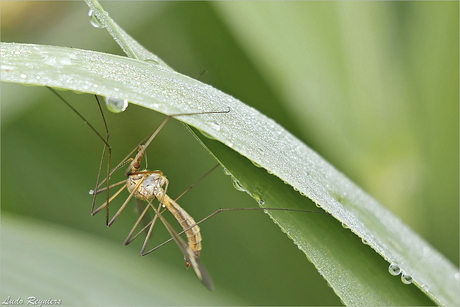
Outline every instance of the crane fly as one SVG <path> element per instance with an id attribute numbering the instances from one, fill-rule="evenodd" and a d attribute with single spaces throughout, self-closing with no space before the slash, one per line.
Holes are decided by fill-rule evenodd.
<path id="1" fill-rule="evenodd" d="M 168 116 L 163 121 L 148 138 L 146 142 L 137 146 L 137 155 L 133 158 L 128 158 L 134 154 L 135 150 L 131 151 L 126 158 L 109 173 L 108 177 L 97 184 L 96 189 L 89 192 L 93 195 L 92 215 L 96 214 L 105 208 L 108 208 L 110 202 L 121 193 L 124 189 L 128 189 L 129 195 L 113 217 L 109 220 L 107 215 L 106 222 L 107 226 L 111 226 L 125 208 L 128 203 L 133 197 L 141 201 L 145 201 L 147 205 L 132 228 L 124 244 L 126 245 L 133 241 L 137 236 L 145 230 L 148 230 L 141 251 L 141 255 L 144 255 L 144 251 L 152 232 L 157 218 L 161 221 L 183 254 L 185 259 L 186 267 L 192 267 L 200 281 L 209 289 L 213 289 L 213 283 L 209 274 L 199 260 L 202 239 L 199 226 L 190 215 L 171 198 L 167 194 L 167 190 L 169 182 L 163 172 L 158 170 L 152 171 L 145 169 L 141 170 L 140 165 L 146 149 L 158 133 L 172 116 Z M 188 246 L 169 223 L 162 215 L 162 207 L 169 211 L 181 226 L 187 237 Z M 114 184 L 101 187 L 115 171 L 129 163 L 128 169 L 125 172 L 126 179 Z M 123 185 L 117 191 L 100 206 L 94 210 L 95 196 L 100 193 L 119 185 Z M 137 234 L 133 236 L 134 231 L 143 220 L 147 212 L 150 208 L 155 212 L 154 218 L 141 229 Z M 209 112 L 178 114 L 173 116 L 217 113 L 226 113 L 230 111 L 219 112 Z M 158 208 L 153 204 L 153 200 L 158 200 Z"/>
<path id="2" fill-rule="evenodd" d="M 75 112 L 98 136 L 104 144 L 96 181 L 96 188 L 89 193 L 93 196 L 91 208 L 91 215 L 96 214 L 106 208 L 106 225 L 111 226 L 119 216 L 133 197 L 137 200 L 146 202 L 147 204 L 129 234 L 124 243 L 126 245 L 133 241 L 141 232 L 147 231 L 141 251 L 142 256 L 152 233 L 155 222 L 159 219 L 183 254 L 186 267 L 192 267 L 200 281 L 209 289 L 213 290 L 213 282 L 208 272 L 199 260 L 202 239 L 199 227 L 192 217 L 170 197 L 166 194 L 169 182 L 163 172 L 158 170 L 152 171 L 145 169 L 141 170 L 141 161 L 147 148 L 159 132 L 172 117 L 188 115 L 194 115 L 220 113 L 227 113 L 231 110 L 175 114 L 166 117 L 154 131 L 149 135 L 115 167 L 110 171 L 110 162 L 112 149 L 109 143 L 109 130 L 97 96 L 95 96 L 105 127 L 106 136 L 104 137 L 74 108 L 58 93 L 53 89 L 48 87 L 55 95 Z M 124 189 L 128 189 L 129 195 L 111 219 L 109 217 L 109 205 Z M 187 237 L 187 244 L 161 214 L 167 209 L 181 226 Z M 113 184 L 109 184 L 110 178 L 116 171 L 129 164 L 124 174 L 128 178 Z M 150 208 L 154 211 L 154 218 L 143 227 L 137 234 L 133 235 L 134 231 L 143 220 Z M 106 191 L 106 201 L 95 209 L 96 195 Z M 105 179 L 100 180 L 103 166 L 103 161 L 107 151 L 107 173 Z M 111 197 L 108 190 L 121 185 L 121 186 Z M 156 200 L 159 202 L 157 208 L 152 202 Z M 137 149 L 137 153 L 133 159 L 131 157 Z M 192 185 L 183 193 L 179 197 L 192 187 Z"/>
<path id="3" fill-rule="evenodd" d="M 211 172 L 219 166 L 218 164 L 200 178 L 174 200 L 167 193 L 169 182 L 161 170 L 155 170 L 141 169 L 141 162 L 147 148 L 160 131 L 172 117 L 191 115 L 226 113 L 230 113 L 230 108 L 225 111 L 216 111 L 176 114 L 167 116 L 154 131 L 150 134 L 136 147 L 114 168 L 110 170 L 110 162 L 112 149 L 109 143 L 109 130 L 97 96 L 95 96 L 105 127 L 106 136 L 104 137 L 74 108 L 59 94 L 53 89 L 48 87 L 56 96 L 73 110 L 98 136 L 102 141 L 104 145 L 99 165 L 95 189 L 89 191 L 93 197 L 90 214 L 94 215 L 105 209 L 106 213 L 106 225 L 111 226 L 120 215 L 132 198 L 136 199 L 140 208 L 139 202 L 143 202 L 147 205 L 139 211 L 139 216 L 124 242 L 126 246 L 142 233 L 146 234 L 140 253 L 143 257 L 169 242 L 174 241 L 183 254 L 186 267 L 192 267 L 198 278 L 209 290 L 213 290 L 213 282 L 208 272 L 199 260 L 202 247 L 201 243 L 202 239 L 199 224 L 221 212 L 231 211 L 262 210 L 294 211 L 326 214 L 330 213 L 307 210 L 284 208 L 263 208 L 259 207 L 245 208 L 220 208 L 197 222 L 181 207 L 177 204 L 177 200 Z M 152 234 L 154 226 L 157 220 L 161 221 L 171 237 L 161 244 L 147 251 L 146 246 Z M 109 217 L 109 204 L 126 189 L 130 193 L 112 218 Z M 128 165 L 124 175 L 126 179 L 113 184 L 108 184 L 113 173 Z M 169 211 L 183 229 L 178 233 L 163 216 L 164 211 Z M 96 196 L 105 191 L 106 201 L 95 210 Z M 100 180 L 106 153 L 107 153 L 107 161 L 105 179 Z M 121 185 L 111 197 L 109 190 Z M 148 215 L 149 210 L 154 211 L 154 217 L 149 220 Z M 185 232 L 187 239 L 187 243 L 180 237 Z M 154 203 L 155 199 L 159 203 L 156 207 Z M 137 233 L 140 224 L 144 224 Z"/>

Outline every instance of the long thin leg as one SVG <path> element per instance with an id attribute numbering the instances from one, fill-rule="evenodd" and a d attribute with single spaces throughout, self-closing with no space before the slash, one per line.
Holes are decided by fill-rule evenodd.
<path id="1" fill-rule="evenodd" d="M 108 192 L 109 184 L 109 180 L 108 182 L 109 175 L 111 156 L 111 147 L 109 143 L 109 137 L 110 135 L 107 123 L 100 104 L 99 100 L 95 94 L 95 97 L 104 125 L 106 135 L 105 138 L 76 110 L 73 106 L 60 95 L 57 91 L 50 87 L 46 87 L 64 103 L 78 116 L 79 116 L 84 123 L 88 125 L 93 132 L 101 139 L 104 145 L 99 165 L 97 177 L 96 182 L 96 186 L 95 190 L 98 190 L 101 184 L 99 184 L 101 170 L 106 150 L 107 152 L 107 176 L 105 181 L 107 181 L 107 187 L 106 200 L 109 201 L 109 190 Z M 94 212 L 94 207 L 96 199 L 96 194 L 93 194 L 92 206 L 91 207 L 91 212 Z M 107 208 L 106 219 L 108 223 L 108 205 Z"/>
<path id="2" fill-rule="evenodd" d="M 150 226 L 147 233 L 142 246 L 140 253 L 140 255 L 142 255 L 145 249 L 149 239 L 151 236 L 155 223 L 159 216 L 156 213 L 154 217 L 150 224 Z M 161 203 L 160 202 L 159 207 L 156 211 L 153 207 L 153 205 L 150 201 L 146 207 L 147 208 L 151 207 L 153 208 L 155 212 L 159 211 L 159 209 L 161 205 Z M 162 212 L 159 213 L 162 214 Z M 164 213 L 164 210 L 163 211 Z"/>
<path id="3" fill-rule="evenodd" d="M 217 164 L 201 177 L 191 185 L 177 197 L 174 201 L 176 201 L 176 202 L 186 193 L 190 190 L 203 179 L 207 176 L 218 167 L 221 165 L 219 164 Z"/>
<path id="4" fill-rule="evenodd" d="M 118 216 L 119 216 L 126 206 L 131 198 L 133 197 L 133 193 L 130 193 L 130 194 L 116 213 L 112 218 L 107 224 L 108 227 L 110 227 L 114 222 Z"/>
<path id="5" fill-rule="evenodd" d="M 111 147 L 110 146 L 107 140 L 103 137 L 101 135 L 80 113 L 62 97 L 57 91 L 52 88 L 47 86 L 48 89 L 52 92 L 63 102 L 78 116 L 81 118 L 84 123 L 88 125 L 101 140 L 105 143 L 107 147 Z M 106 131 L 108 135 L 108 130 L 107 125 L 104 117 L 104 123 L 106 127 Z"/>
<path id="6" fill-rule="evenodd" d="M 107 203 L 106 210 L 106 224 L 108 223 L 109 217 L 109 203 L 108 201 L 110 197 L 109 189 L 110 183 L 109 184 L 110 176 L 110 172 L 111 152 L 112 150 L 109 144 L 109 139 L 110 135 L 107 123 L 100 104 L 99 100 L 96 95 L 95 96 L 104 125 L 106 133 L 106 138 L 105 140 L 98 172 L 96 183 L 96 188 L 99 184 L 98 183 L 100 179 L 100 174 L 103 161 L 105 152 L 107 149 L 107 154 L 106 177 L 106 199 Z M 94 194 L 92 204 L 91 211 L 93 211 L 96 198 L 96 194 Z"/>
<path id="7" fill-rule="evenodd" d="M 125 241 L 124 240 L 124 245 L 127 245 L 137 238 L 140 234 L 149 228 L 150 225 L 155 223 L 157 219 L 157 217 L 155 214 L 154 218 L 144 225 L 142 229 L 140 230 L 134 235 L 133 234 L 135 230 L 142 221 L 146 215 L 149 208 L 149 206 L 145 206 L 145 207 L 139 215 L 139 217 L 136 222 L 132 228 Z M 140 202 L 139 199 L 138 202 Z"/>
<path id="8" fill-rule="evenodd" d="M 125 180 L 123 180 L 114 184 L 109 185 L 111 186 L 100 188 L 99 190 L 93 191 L 95 190 L 90 190 L 89 193 L 90 195 L 97 194 L 101 193 L 102 192 L 124 183 L 126 182 L 126 178 Z"/>
<path id="9" fill-rule="evenodd" d="M 116 197 L 126 188 L 126 180 L 125 180 L 113 185 L 118 185 L 121 183 L 125 183 L 117 192 L 99 207 L 95 210 L 91 212 L 91 216 L 92 214 L 93 216 L 98 213 L 98 212 L 104 208 Z"/>
<path id="10" fill-rule="evenodd" d="M 248 208 L 221 208 L 215 211 L 207 216 L 201 220 L 192 225 L 188 228 L 178 233 L 179 236 L 195 226 L 198 225 L 221 212 L 231 211 L 235 211 L 258 210 L 262 210 L 285 211 L 305 212 L 310 213 L 317 213 L 330 215 L 329 213 L 325 212 L 306 210 L 299 209 L 277 208 L 267 208 L 256 207 L 252 207 Z M 151 249 L 146 252 L 141 254 L 141 256 L 144 256 L 156 250 L 173 240 L 173 238 L 171 238 Z"/>
<path id="11" fill-rule="evenodd" d="M 95 189 L 96 191 L 98 188 L 102 183 L 101 184 L 99 183 L 100 179 L 100 175 L 102 170 L 103 160 L 104 160 L 105 152 L 107 147 L 104 143 L 103 151 L 102 152 L 100 161 L 98 169 L 95 187 Z M 107 181 L 106 192 L 106 202 L 107 202 L 110 196 L 109 195 L 109 181 L 108 179 L 109 173 L 107 173 L 107 177 L 105 181 L 104 179 L 104 182 Z M 91 214 L 92 212 L 93 214 L 96 201 L 96 197 L 97 193 L 92 193 L 93 197 L 92 199 L 91 210 Z M 90 190 L 92 191 L 89 192 L 93 191 L 95 190 Z M 106 219 L 107 221 L 107 216 Z"/>
<path id="12" fill-rule="evenodd" d="M 169 120 L 172 116 L 167 116 L 160 124 L 149 136 L 147 140 L 143 145 L 141 150 L 139 150 L 136 156 L 130 164 L 130 165 L 126 171 L 125 171 L 124 175 L 127 176 L 131 173 L 134 168 L 135 168 L 134 163 L 138 163 L 140 159 L 141 158 L 137 158 L 140 157 L 144 154 L 145 150 L 151 142 L 156 136 L 159 132 Z"/>
<path id="13" fill-rule="evenodd" d="M 224 111 L 217 111 L 203 112 L 187 113 L 183 113 L 175 114 L 167 116 L 153 132 L 148 136 L 144 144 L 143 142 L 143 148 L 138 152 L 137 156 L 141 156 L 145 153 L 144 152 L 146 149 L 161 130 L 172 117 L 185 116 L 193 115 L 206 114 L 225 113 L 229 113 L 230 111 L 230 107 L 228 110 Z M 129 175 L 133 167 L 133 163 L 135 163 L 136 158 L 135 158 L 133 162 L 131 163 L 129 168 L 125 171 L 125 176 Z"/>

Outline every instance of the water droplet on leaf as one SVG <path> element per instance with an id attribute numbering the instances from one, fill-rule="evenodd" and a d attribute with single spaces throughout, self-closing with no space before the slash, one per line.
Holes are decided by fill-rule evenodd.
<path id="1" fill-rule="evenodd" d="M 125 111 L 128 106 L 128 100 L 126 99 L 120 99 L 108 97 L 105 98 L 105 103 L 108 110 L 114 113 L 119 113 Z"/>
<path id="2" fill-rule="evenodd" d="M 232 181 L 233 185 L 237 190 L 242 192 L 246 192 L 246 190 L 241 184 L 238 180 L 233 177 L 232 176 Z"/>
<path id="3" fill-rule="evenodd" d="M 103 24 L 102 23 L 97 17 L 95 13 L 91 8 L 88 13 L 88 15 L 90 18 L 90 22 L 93 27 L 98 28 L 104 28 Z"/>
<path id="4" fill-rule="evenodd" d="M 397 264 L 393 263 L 392 262 L 389 266 L 388 270 L 391 275 L 396 276 L 400 274 L 401 273 L 401 269 L 400 268 Z"/>
<path id="5" fill-rule="evenodd" d="M 401 281 L 405 284 L 411 284 L 413 280 L 411 276 L 406 274 L 407 273 L 402 273 L 401 277 Z"/>

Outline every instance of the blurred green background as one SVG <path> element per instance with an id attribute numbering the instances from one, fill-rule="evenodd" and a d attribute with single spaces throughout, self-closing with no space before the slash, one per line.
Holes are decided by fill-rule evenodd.
<path id="1" fill-rule="evenodd" d="M 115 2 L 103 1 L 102 5 L 115 21 L 142 44 L 180 72 L 195 78 L 207 71 L 200 79 L 256 108 L 281 124 L 348 176 L 427 240 L 457 266 L 459 257 L 458 158 L 458 2 Z M 325 281 L 286 236 L 261 212 L 237 212 L 221 214 L 202 225 L 203 245 L 202 260 L 214 279 L 216 290 L 210 293 L 198 283 L 192 272 L 184 271 L 181 254 L 172 244 L 144 258 L 137 257 L 139 242 L 127 247 L 121 245 L 136 217 L 129 207 L 109 230 L 104 225 L 104 216 L 89 216 L 91 198 L 87 193 L 94 185 L 102 143 L 72 112 L 44 88 L 1 83 L 2 126 L 2 218 L 11 217 L 34 230 L 35 224 L 69 234 L 62 239 L 77 250 L 94 241 L 109 245 L 108 249 L 90 250 L 94 261 L 105 261 L 122 254 L 130 263 L 114 264 L 125 267 L 126 281 L 137 278 L 138 266 L 153 284 L 159 282 L 178 299 L 193 291 L 216 305 L 335 305 L 341 303 Z M 1 1 L 1 41 L 74 47 L 124 55 L 107 32 L 90 26 L 84 2 L 29 2 Z M 157 137 L 148 154 L 150 168 L 163 170 L 170 180 L 169 193 L 174 198 L 216 163 L 178 121 L 171 121 Z M 220 207 L 252 207 L 257 203 L 248 196 L 234 189 L 229 178 L 220 170 L 213 173 L 182 198 L 179 203 L 198 220 Z M 110 129 L 114 163 L 119 160 L 160 123 L 163 116 L 131 105 L 123 114 L 106 114 Z M 102 131 L 103 127 L 92 96 L 63 92 L 64 96 Z M 65 295 L 66 285 L 55 282 L 68 268 L 51 266 L 47 274 L 48 292 L 37 292 L 64 299 L 62 304 L 80 304 Z M 129 303 L 115 300 L 113 304 L 175 304 L 175 300 L 158 302 L 152 291 L 152 297 L 125 289 L 123 295 Z M 116 283 L 118 279 L 94 269 L 80 282 L 84 284 L 93 279 Z M 2 273 L 1 301 L 9 294 L 2 285 L 20 284 L 17 277 Z M 81 267 L 84 274 L 88 259 L 78 258 L 67 265 Z M 172 273 L 159 274 L 148 265 L 159 263 Z M 22 254 L 21 262 L 35 258 L 34 249 Z M 118 289 L 109 287 L 102 297 L 116 297 Z M 112 304 L 109 300 L 92 300 L 86 296 L 87 304 Z M 26 287 L 15 294 L 25 297 L 34 294 Z M 157 244 L 167 235 L 158 228 Z M 195 305 L 208 301 L 186 301 L 182 304 Z"/>

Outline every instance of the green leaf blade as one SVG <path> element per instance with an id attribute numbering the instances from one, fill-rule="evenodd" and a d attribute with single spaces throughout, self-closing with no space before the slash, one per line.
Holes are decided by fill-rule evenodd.
<path id="1" fill-rule="evenodd" d="M 266 212 L 307 256 L 345 304 L 353 306 L 366 305 L 396 305 L 400 304 L 415 305 L 432 305 L 432 302 L 413 285 L 407 286 L 402 284 L 398 277 L 391 276 L 386 269 L 387 265 L 385 261 L 374 252 L 349 230 L 344 228 L 333 218 L 326 214 L 306 212 L 303 213 L 267 210 Z M 310 201 L 273 175 L 269 174 L 262 168 L 257 167 L 244 157 L 234 153 L 229 149 L 218 142 L 209 139 L 197 133 L 198 138 L 225 167 L 227 172 L 234 176 L 247 193 L 263 204 L 262 208 L 288 208 L 315 211 L 320 210 Z"/>

